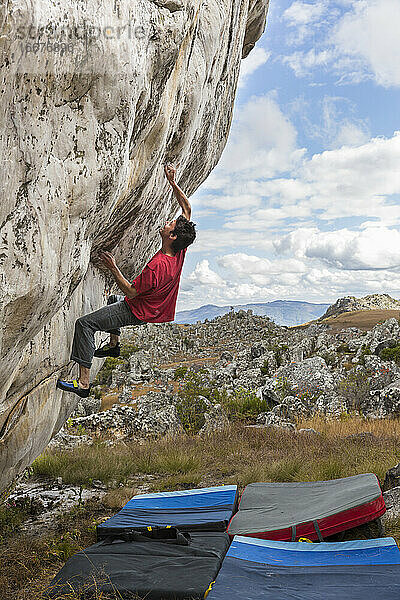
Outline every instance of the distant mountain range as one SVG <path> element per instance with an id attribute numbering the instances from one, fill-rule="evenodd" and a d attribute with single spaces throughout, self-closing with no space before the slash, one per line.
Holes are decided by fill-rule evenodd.
<path id="1" fill-rule="evenodd" d="M 299 325 L 322 316 L 331 305 L 329 304 L 315 304 L 302 301 L 278 300 L 272 302 L 237 305 L 233 306 L 236 313 L 239 310 L 252 310 L 255 315 L 266 316 L 273 320 L 276 324 L 290 326 Z M 179 324 L 192 324 L 206 319 L 210 320 L 230 312 L 231 306 L 219 306 L 208 304 L 192 310 L 181 311 L 176 313 L 175 322 Z"/>

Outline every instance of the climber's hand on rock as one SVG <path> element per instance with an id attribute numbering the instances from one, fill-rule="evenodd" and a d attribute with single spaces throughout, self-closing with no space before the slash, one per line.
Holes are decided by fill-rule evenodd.
<path id="1" fill-rule="evenodd" d="M 167 180 L 171 183 L 173 183 L 175 180 L 176 168 L 170 163 L 166 163 L 165 167 L 164 165 L 164 170 Z"/>
<path id="2" fill-rule="evenodd" d="M 118 268 L 115 261 L 114 257 L 110 252 L 106 251 L 102 251 L 100 254 L 100 259 L 105 266 L 111 271 L 115 271 Z"/>

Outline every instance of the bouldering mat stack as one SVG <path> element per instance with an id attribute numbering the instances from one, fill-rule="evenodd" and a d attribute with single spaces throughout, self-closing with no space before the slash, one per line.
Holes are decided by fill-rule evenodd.
<path id="1" fill-rule="evenodd" d="M 376 519 L 386 511 L 385 505 L 378 479 L 375 474 L 363 474 L 336 480 L 313 482 L 273 483 L 252 483 L 245 488 L 240 501 L 238 511 L 231 520 L 227 530 L 230 535 L 244 535 L 258 538 L 293 542 L 303 537 L 316 541 Z"/>
<path id="2" fill-rule="evenodd" d="M 393 538 L 385 538 L 335 543 L 320 543 L 316 544 L 284 542 L 257 539 L 240 536 L 235 536 L 207 600 L 288 600 L 288 598 L 307 598 L 307 600 L 367 600 L 389 600 L 400 597 L 400 552 Z"/>
<path id="3" fill-rule="evenodd" d="M 229 537 L 226 533 L 197 531 L 181 533 L 174 528 L 168 528 L 125 534 L 127 541 L 120 539 L 103 540 L 76 554 L 66 563 L 51 583 L 49 597 L 54 598 L 73 592 L 85 599 L 117 591 L 117 598 L 130 599 L 140 597 L 150 600 L 169 599 L 202 599 L 211 582 L 215 579 L 229 545 Z"/>
<path id="4" fill-rule="evenodd" d="M 231 540 L 225 531 L 237 503 L 237 486 L 219 486 L 215 487 L 162 493 L 138 495 L 131 499 L 117 514 L 97 527 L 98 543 L 74 555 L 64 566 L 51 583 L 48 594 L 51 599 L 73 592 L 82 598 L 90 598 L 100 592 L 109 594 L 114 591 L 122 598 L 135 598 L 140 597 L 153 600 L 170 599 L 201 599 L 217 575 Z"/>
<path id="5" fill-rule="evenodd" d="M 237 485 L 227 485 L 205 488 L 148 494 L 136 495 L 115 515 L 97 527 L 97 535 L 99 540 L 109 536 L 125 532 L 131 529 L 137 530 L 153 526 L 174 526 L 182 530 L 225 531 L 237 504 Z"/>

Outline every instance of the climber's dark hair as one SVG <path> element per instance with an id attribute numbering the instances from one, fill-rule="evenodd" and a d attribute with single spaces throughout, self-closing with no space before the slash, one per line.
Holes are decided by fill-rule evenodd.
<path id="1" fill-rule="evenodd" d="M 176 253 L 192 244 L 196 236 L 195 226 L 196 224 L 192 222 L 187 219 L 181 214 L 176 220 L 176 224 L 174 229 L 171 233 L 178 237 L 173 241 L 171 245 L 174 252 Z"/>

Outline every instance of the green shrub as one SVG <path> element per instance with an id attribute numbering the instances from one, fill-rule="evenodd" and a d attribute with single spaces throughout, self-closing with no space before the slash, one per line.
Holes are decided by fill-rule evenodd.
<path id="1" fill-rule="evenodd" d="M 221 403 L 229 418 L 235 420 L 247 420 L 256 418 L 259 413 L 269 411 L 269 406 L 267 401 L 258 397 L 255 392 L 243 388 L 239 388 L 231 395 L 226 397 Z"/>
<path id="2" fill-rule="evenodd" d="M 176 405 L 178 413 L 183 427 L 186 432 L 192 434 L 198 432 L 205 423 L 204 412 L 207 411 L 208 405 L 202 397 L 214 404 L 218 403 L 223 404 L 227 397 L 226 390 L 218 388 L 215 382 L 207 377 L 207 372 L 201 371 L 197 373 L 183 366 L 176 369 L 174 375 L 174 379 L 185 377 L 178 393 L 178 401 Z"/>
<path id="3" fill-rule="evenodd" d="M 16 529 L 28 518 L 29 514 L 28 510 L 24 507 L 20 507 L 10 502 L 5 505 L 0 507 L 0 539 L 9 535 Z"/>
<path id="4" fill-rule="evenodd" d="M 379 353 L 379 357 L 383 360 L 392 361 L 396 362 L 396 364 L 400 364 L 400 345 L 392 348 L 385 348 Z"/>
<path id="5" fill-rule="evenodd" d="M 274 353 L 276 363 L 278 367 L 282 365 L 283 359 L 284 354 L 289 350 L 289 346 L 285 344 L 281 345 L 274 345 L 270 348 Z"/>
<path id="6" fill-rule="evenodd" d="M 177 380 L 181 378 L 184 378 L 188 370 L 188 367 L 182 365 L 178 367 L 177 367 L 174 372 L 174 377 L 173 375 L 174 380 Z"/>
<path id="7" fill-rule="evenodd" d="M 96 377 L 93 383 L 94 386 L 99 385 L 106 385 L 111 382 L 112 372 L 118 365 L 126 363 L 124 359 L 118 358 L 107 357 L 102 367 Z"/>
<path id="8" fill-rule="evenodd" d="M 336 354 L 333 352 L 324 352 L 326 353 L 321 353 L 320 355 L 328 366 L 335 366 L 337 358 Z"/>
<path id="9" fill-rule="evenodd" d="M 66 532 L 58 538 L 52 538 L 49 547 L 49 554 L 62 561 L 63 562 L 67 561 L 67 560 L 81 549 L 80 540 L 81 536 L 78 530 L 74 529 L 75 530 Z"/>
<path id="10" fill-rule="evenodd" d="M 186 337 L 184 337 L 183 340 L 183 344 L 184 344 L 186 348 L 190 349 L 194 348 L 195 343 L 193 339 Z"/>
<path id="11" fill-rule="evenodd" d="M 137 345 L 132 342 L 126 341 L 121 343 L 120 356 L 120 357 L 125 359 L 129 359 L 129 357 L 140 349 Z"/>
<path id="12" fill-rule="evenodd" d="M 265 359 L 263 365 L 260 369 L 263 375 L 269 376 L 269 370 L 268 363 Z"/>
<path id="13" fill-rule="evenodd" d="M 291 385 L 288 380 L 287 377 L 281 376 L 277 378 L 277 383 L 275 389 L 275 390 L 280 397 L 280 400 L 283 401 L 286 396 L 295 395 L 295 391 L 292 389 Z"/>
<path id="14" fill-rule="evenodd" d="M 348 373 L 345 379 L 339 383 L 338 390 L 347 400 L 351 410 L 359 411 L 361 407 L 362 403 L 366 396 L 368 396 L 370 389 L 370 382 L 368 381 L 368 377 L 366 373 L 358 371 L 353 371 Z"/>
<path id="15" fill-rule="evenodd" d="M 339 353 L 342 353 L 347 354 L 352 352 L 349 348 L 347 344 L 345 343 L 343 343 L 338 346 L 336 351 Z"/>
<path id="16" fill-rule="evenodd" d="M 182 394 L 176 404 L 177 412 L 183 428 L 186 433 L 191 434 L 197 433 L 202 428 L 205 423 L 205 419 L 204 414 L 207 410 L 207 404 L 201 397 L 193 398 Z"/>
<path id="17" fill-rule="evenodd" d="M 365 356 L 370 355 L 371 355 L 371 351 L 369 347 L 365 347 L 361 352 L 360 357 L 360 363 L 364 365 L 365 365 Z"/>

